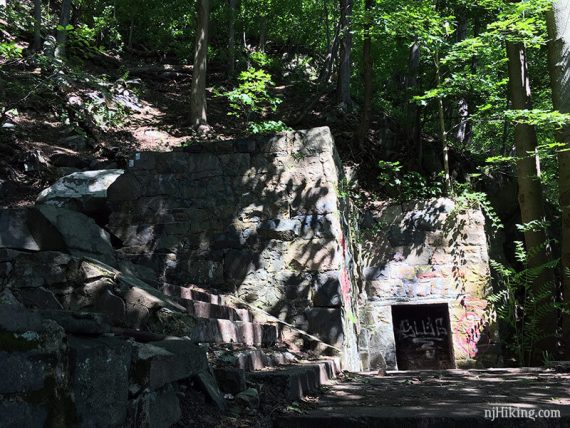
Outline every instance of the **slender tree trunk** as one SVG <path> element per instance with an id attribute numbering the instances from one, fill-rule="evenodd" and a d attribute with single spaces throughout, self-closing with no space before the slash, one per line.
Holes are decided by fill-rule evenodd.
<path id="1" fill-rule="evenodd" d="M 536 130 L 532 125 L 517 123 L 514 127 L 514 134 L 517 158 L 517 172 L 519 193 L 518 198 L 522 221 L 525 224 L 535 221 L 541 222 L 545 220 L 545 213 L 542 187 L 539 178 L 539 160 L 537 152 L 537 143 Z M 532 108 L 531 99 L 531 92 L 525 47 L 520 43 L 507 42 L 507 49 L 511 109 L 523 110 Z M 528 263 L 529 267 L 538 267 L 549 261 L 550 257 L 546 231 L 540 226 L 524 233 L 526 247 L 529 254 Z M 541 353 L 544 351 L 555 352 L 555 338 L 545 338 L 536 345 L 536 352 L 532 359 L 535 364 L 540 363 Z M 552 316 L 541 320 L 541 329 L 544 335 L 554 334 L 556 330 L 556 317 L 553 313 Z M 541 287 L 547 282 L 554 282 L 553 271 L 545 270 L 541 276 L 535 281 L 535 288 Z"/>
<path id="2" fill-rule="evenodd" d="M 234 76 L 235 70 L 235 24 L 237 4 L 237 0 L 228 0 L 229 8 L 229 17 L 228 40 L 228 63 L 227 76 L 229 80 Z"/>
<path id="3" fill-rule="evenodd" d="M 324 62 L 323 67 L 319 75 L 318 82 L 321 84 L 326 84 L 330 79 L 332 72 L 334 63 L 338 52 L 340 41 L 340 34 L 341 24 L 340 19 L 336 28 L 334 37 L 332 43 L 329 48 L 329 50 Z"/>
<path id="4" fill-rule="evenodd" d="M 326 43 L 327 49 L 330 49 L 331 41 L 331 37 L 330 24 L 328 6 L 328 0 L 323 0 L 323 15 L 325 26 L 325 31 Z"/>
<path id="5" fill-rule="evenodd" d="M 134 28 L 134 16 L 131 16 L 130 21 L 129 29 L 128 40 L 127 45 L 128 49 L 132 49 L 132 44 Z"/>
<path id="6" fill-rule="evenodd" d="M 264 16 L 261 16 L 261 25 L 260 32 L 259 45 L 258 47 L 259 51 L 264 52 L 266 43 L 267 28 L 268 22 L 268 18 L 266 15 L 262 15 Z"/>
<path id="7" fill-rule="evenodd" d="M 55 58 L 61 58 L 65 57 L 67 34 L 68 30 L 65 28 L 69 25 L 72 5 L 72 0 L 63 0 L 61 12 L 59 20 L 59 25 L 63 29 L 57 30 L 56 37 L 56 41 Z"/>
<path id="8" fill-rule="evenodd" d="M 471 134 L 469 119 L 470 109 L 468 98 L 463 97 L 459 99 L 457 106 L 458 123 L 456 127 L 455 138 L 460 144 L 460 145 L 464 147 L 468 145 L 470 140 Z M 458 23 L 456 35 L 456 41 L 461 42 L 467 38 L 468 22 L 465 8 L 461 8 L 457 11 Z"/>
<path id="9" fill-rule="evenodd" d="M 406 116 L 406 127 L 407 139 L 411 142 L 413 146 L 418 148 L 418 159 L 420 166 L 422 162 L 423 149 L 420 137 L 421 132 L 419 128 L 420 120 L 420 107 L 414 102 L 408 101 Z M 416 39 L 410 48 L 408 63 L 408 70 L 405 83 L 407 89 L 410 95 L 417 90 L 420 61 L 420 45 L 416 37 Z"/>
<path id="10" fill-rule="evenodd" d="M 340 0 L 340 17 L 342 37 L 340 61 L 339 68 L 337 88 L 337 101 L 343 108 L 350 109 L 352 105 L 350 89 L 351 65 L 352 36 L 351 31 L 351 19 L 353 4 L 353 0 Z"/>
<path id="11" fill-rule="evenodd" d="M 197 22 L 195 52 L 193 67 L 193 75 L 191 91 L 191 122 L 193 127 L 198 128 L 202 125 L 207 125 L 206 102 L 206 93 L 207 61 L 208 39 L 209 15 L 210 5 L 208 0 L 198 0 L 197 5 Z"/>
<path id="12" fill-rule="evenodd" d="M 547 14 L 547 24 L 550 41 L 549 48 L 549 64 L 554 108 L 562 113 L 570 114 L 570 0 L 559 0 L 554 2 L 552 11 Z M 561 256 L 563 272 L 563 283 L 562 296 L 566 305 L 570 300 L 570 126 L 566 126 L 558 133 L 558 140 L 566 146 L 558 152 L 559 172 L 559 181 L 560 203 L 562 214 L 562 247 Z M 570 315 L 564 315 L 562 325 L 565 356 L 570 357 Z"/>
<path id="13" fill-rule="evenodd" d="M 373 88 L 373 74 L 372 41 L 371 33 L 372 19 L 371 15 L 374 2 L 374 0 L 365 0 L 366 22 L 364 30 L 365 32 L 363 44 L 363 71 L 364 85 L 363 104 L 361 112 L 359 132 L 357 134 L 357 139 L 362 151 L 365 149 L 365 142 L 367 138 L 370 124 L 370 115 L 372 102 Z"/>
<path id="14" fill-rule="evenodd" d="M 41 31 L 42 21 L 42 7 L 41 0 L 34 0 L 34 9 L 33 13 L 34 19 L 34 35 L 32 47 L 32 50 L 36 52 L 40 51 L 42 47 Z"/>
<path id="15" fill-rule="evenodd" d="M 442 97 L 438 97 L 438 112 L 440 132 L 440 137 L 443 149 L 443 160 L 445 179 L 445 186 L 446 194 L 450 194 L 451 190 L 451 181 L 449 161 L 449 152 L 448 135 L 445 123 L 445 113 L 443 101 Z M 441 86 L 441 75 L 439 54 L 436 52 L 434 60 L 436 73 L 436 87 Z"/>

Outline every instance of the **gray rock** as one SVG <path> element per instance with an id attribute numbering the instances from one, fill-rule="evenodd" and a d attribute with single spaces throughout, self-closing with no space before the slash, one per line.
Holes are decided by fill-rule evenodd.
<path id="1" fill-rule="evenodd" d="M 65 243 L 62 237 L 55 227 L 40 213 L 36 209 L 30 208 L 21 208 L 17 209 L 0 209 L 0 248 L 31 251 L 50 250 L 62 251 L 66 248 Z"/>
<path id="2" fill-rule="evenodd" d="M 0 425 L 4 428 L 38 427 L 42 427 L 47 425 L 49 406 L 43 405 L 32 404 L 22 401 L 11 401 L 4 399 L 0 401 Z"/>
<path id="3" fill-rule="evenodd" d="M 208 363 L 205 350 L 197 345 L 186 340 L 164 340 L 166 341 L 154 342 L 147 344 L 136 344 L 133 355 L 133 368 L 136 375 L 134 382 L 142 388 L 149 388 L 153 390 L 159 389 L 167 384 L 186 379 L 199 373 L 208 370 Z"/>
<path id="4" fill-rule="evenodd" d="M 108 265 L 115 266 L 117 262 L 114 253 L 109 234 L 98 226 L 94 220 L 78 212 L 53 206 L 44 205 L 37 208 L 45 217 L 59 232 L 63 238 L 70 254 L 81 257 L 84 256 L 100 260 Z"/>
<path id="5" fill-rule="evenodd" d="M 49 309 L 63 309 L 63 307 L 51 291 L 43 287 L 38 287 L 36 288 L 22 288 L 16 291 L 16 294 L 19 300 L 28 308 Z"/>
<path id="6" fill-rule="evenodd" d="M 245 370 L 240 368 L 226 367 L 223 367 L 214 369 L 214 374 L 217 382 L 220 388 L 223 393 L 229 393 L 234 395 L 238 394 L 246 389 Z"/>
<path id="7" fill-rule="evenodd" d="M 56 288 L 64 288 L 73 285 L 77 285 L 80 278 L 78 268 L 79 262 L 69 255 L 61 252 L 44 251 L 35 253 L 21 253 L 12 261 L 12 273 L 8 278 L 7 285 L 15 289 L 44 287 L 50 291 Z"/>
<path id="8" fill-rule="evenodd" d="M 227 405 L 223 395 L 219 388 L 215 378 L 208 372 L 202 372 L 197 375 L 196 378 L 197 381 L 200 386 L 208 396 L 213 403 L 222 411 L 226 409 Z"/>
<path id="9" fill-rule="evenodd" d="M 390 243 L 393 247 L 420 245 L 423 244 L 426 238 L 426 234 L 424 230 L 417 229 L 413 227 L 406 227 L 404 228 L 400 225 L 396 226 L 390 226 L 388 233 L 388 239 Z"/>
<path id="10" fill-rule="evenodd" d="M 33 351 L 31 352 L 0 352 L 0 364 L 3 374 L 0 378 L 0 394 L 29 393 L 34 391 L 38 391 L 44 388 L 46 381 L 50 378 L 53 362 L 50 363 L 51 355 L 42 355 L 37 352 Z M 38 349 L 42 346 L 38 344 Z"/>
<path id="11" fill-rule="evenodd" d="M 340 228 L 338 224 L 338 220 L 335 219 L 334 215 L 329 214 L 327 215 L 309 215 L 300 217 L 301 225 L 301 235 L 303 239 L 324 238 L 334 238 L 340 234 Z"/>
<path id="12" fill-rule="evenodd" d="M 164 388 L 158 391 L 146 391 L 135 399 L 129 402 L 128 415 L 128 423 L 124 425 L 131 428 L 147 427 L 158 428 L 170 428 L 180 419 L 181 413 L 179 401 L 175 390 L 170 384 Z"/>
<path id="13" fill-rule="evenodd" d="M 236 395 L 235 400 L 241 405 L 247 408 L 252 409 L 258 409 L 260 405 L 260 398 L 257 389 L 253 388 L 249 388 L 244 391 Z"/>
<path id="14" fill-rule="evenodd" d="M 61 178 L 48 188 L 43 190 L 36 199 L 36 203 L 56 206 L 56 207 L 72 209 L 87 214 L 95 214 L 105 209 L 105 205 L 107 198 L 107 189 L 125 172 L 119 168 L 114 170 L 103 170 L 76 172 Z M 63 166 L 76 166 L 74 165 L 60 165 Z"/>
<path id="15" fill-rule="evenodd" d="M 321 308 L 312 308 L 305 311 L 305 316 L 307 317 L 309 326 L 307 331 L 320 339 L 329 344 L 335 346 L 341 346 L 344 340 L 344 336 L 343 319 L 341 309 Z"/>
<path id="16" fill-rule="evenodd" d="M 324 307 L 340 307 L 342 302 L 341 295 L 341 287 L 339 279 L 339 272 L 335 271 L 317 274 L 317 278 L 313 298 L 313 302 L 315 306 Z"/>
<path id="17" fill-rule="evenodd" d="M 111 327 L 109 321 L 104 315 L 95 313 L 71 311 L 53 310 L 43 310 L 39 312 L 43 318 L 52 320 L 56 322 L 68 333 L 80 335 L 101 335 L 111 332 Z"/>
<path id="18" fill-rule="evenodd" d="M 72 388 L 75 396 L 76 412 L 81 427 L 119 427 L 124 426 L 127 418 L 128 394 L 129 386 L 129 371 L 131 359 L 131 345 L 124 341 L 111 337 L 104 337 L 93 339 L 84 339 L 71 336 L 69 340 L 71 373 L 73 374 L 72 381 Z"/>
<path id="19" fill-rule="evenodd" d="M 276 239 L 288 241 L 295 239 L 295 237 L 299 236 L 301 231 L 301 220 L 281 219 L 274 219 L 262 223 L 258 231 L 264 237 L 268 239 Z"/>
<path id="20" fill-rule="evenodd" d="M 254 254 L 249 250 L 229 250 L 225 256 L 224 261 L 224 279 L 229 282 L 241 282 L 247 275 L 249 273 L 255 270 L 253 265 L 254 259 Z"/>

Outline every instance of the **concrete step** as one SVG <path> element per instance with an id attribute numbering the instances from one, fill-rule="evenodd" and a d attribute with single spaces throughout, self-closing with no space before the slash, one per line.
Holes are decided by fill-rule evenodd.
<path id="1" fill-rule="evenodd" d="M 233 321 L 238 321 L 253 322 L 252 318 L 247 310 L 237 309 L 224 305 L 219 305 L 197 300 L 192 300 L 180 299 L 183 306 L 185 306 L 189 314 L 193 315 L 200 318 L 221 319 L 225 319 Z"/>
<path id="2" fill-rule="evenodd" d="M 214 343 L 218 344 L 227 343 L 241 344 L 251 346 L 274 346 L 278 339 L 278 331 L 275 325 L 241 321 L 234 321 L 226 319 L 217 319 L 197 318 L 197 323 L 192 334 L 192 341 L 202 343 Z"/>
<path id="3" fill-rule="evenodd" d="M 274 349 L 255 348 L 251 349 L 234 349 L 230 350 L 226 349 L 210 350 L 210 358 L 216 366 L 221 367 L 225 366 L 233 368 L 237 368 L 249 372 L 284 365 L 288 365 L 299 362 L 299 359 L 293 354 L 287 351 L 282 351 Z"/>
<path id="4" fill-rule="evenodd" d="M 164 284 L 161 291 L 166 295 L 177 299 L 181 304 L 187 308 L 188 313 L 200 318 L 227 319 L 234 321 L 254 322 L 254 316 L 246 309 L 236 308 L 228 305 L 224 296 L 189 287 L 182 287 L 171 284 Z"/>
<path id="5" fill-rule="evenodd" d="M 327 385 L 336 377 L 340 370 L 337 360 L 322 360 L 311 362 L 307 362 L 284 367 L 277 367 L 272 369 L 252 372 L 245 375 L 248 382 L 263 384 L 263 390 L 270 396 L 278 396 L 285 397 L 290 401 L 294 401 L 299 400 L 308 395 L 318 394 L 321 386 Z"/>
<path id="6" fill-rule="evenodd" d="M 328 357 L 336 357 L 342 354 L 340 349 L 324 342 L 317 337 L 281 320 L 270 314 L 252 305 L 247 303 L 235 296 L 229 295 L 225 296 L 227 304 L 233 307 L 248 311 L 254 322 L 265 323 L 274 323 L 278 325 L 279 333 L 279 339 L 282 343 L 287 344 L 288 349 L 293 352 L 305 352 L 310 351 L 318 355 L 322 355 Z"/>
<path id="7" fill-rule="evenodd" d="M 196 301 L 200 301 L 212 304 L 220 305 L 224 305 L 226 304 L 224 296 L 218 294 L 207 292 L 203 290 L 198 290 L 192 287 L 183 287 L 172 284 L 164 284 L 161 291 L 167 296 L 176 297 L 183 299 Z"/>

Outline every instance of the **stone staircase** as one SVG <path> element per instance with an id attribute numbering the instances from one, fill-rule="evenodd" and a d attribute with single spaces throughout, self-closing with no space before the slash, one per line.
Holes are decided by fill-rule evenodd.
<path id="1" fill-rule="evenodd" d="M 188 313 L 196 317 L 197 323 L 190 339 L 194 342 L 207 344 L 209 349 L 209 358 L 221 390 L 227 394 L 237 394 L 243 391 L 248 384 L 263 385 L 266 392 L 273 396 L 280 396 L 291 401 L 302 399 L 304 396 L 318 393 L 321 386 L 328 384 L 341 372 L 340 358 L 334 356 L 309 360 L 309 354 L 301 351 L 295 344 L 288 340 L 298 334 L 304 334 L 322 348 L 329 347 L 318 339 L 295 329 L 264 312 L 238 306 L 249 306 L 233 296 L 213 293 L 192 286 L 184 287 L 171 284 L 164 284 L 161 291 L 187 309 Z"/>
<path id="2" fill-rule="evenodd" d="M 188 313 L 197 318 L 197 324 L 193 331 L 191 339 L 195 342 L 213 344 L 237 344 L 251 346 L 274 346 L 278 340 L 278 329 L 275 324 L 255 322 L 253 316 L 249 311 L 228 306 L 224 300 L 224 296 L 190 288 L 168 284 L 163 287 L 162 292 L 166 295 L 173 298 L 180 304 L 187 309 Z"/>

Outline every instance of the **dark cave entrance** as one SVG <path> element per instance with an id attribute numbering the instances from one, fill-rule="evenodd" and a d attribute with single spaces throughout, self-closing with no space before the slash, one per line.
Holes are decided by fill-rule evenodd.
<path id="1" fill-rule="evenodd" d="M 453 350 L 453 346 L 448 304 L 395 305 L 391 306 L 396 346 L 396 357 L 399 370 L 405 370 L 446 369 L 455 368 Z"/>

